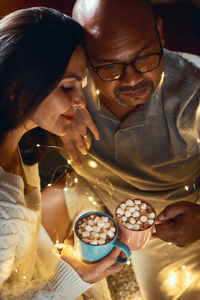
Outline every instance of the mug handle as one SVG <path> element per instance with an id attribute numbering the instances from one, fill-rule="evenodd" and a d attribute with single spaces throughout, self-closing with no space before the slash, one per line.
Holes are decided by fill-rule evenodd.
<path id="1" fill-rule="evenodd" d="M 130 251 L 129 247 L 120 241 L 119 240 L 115 240 L 114 245 L 116 247 L 120 249 L 125 253 L 126 257 L 127 258 L 124 258 L 118 257 L 116 261 L 118 263 L 126 263 L 129 259 L 131 255 L 131 251 Z"/>

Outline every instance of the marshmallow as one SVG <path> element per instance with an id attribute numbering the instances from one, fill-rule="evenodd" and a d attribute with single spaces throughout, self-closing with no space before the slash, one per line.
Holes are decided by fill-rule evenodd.
<path id="1" fill-rule="evenodd" d="M 89 225 L 88 224 L 85 228 L 86 231 L 91 232 L 92 231 L 92 227 Z"/>
<path id="2" fill-rule="evenodd" d="M 105 239 L 101 238 L 98 240 L 99 245 L 105 244 Z"/>
<path id="3" fill-rule="evenodd" d="M 135 205 L 134 208 L 136 210 L 140 210 L 140 207 L 137 205 Z"/>
<path id="4" fill-rule="evenodd" d="M 140 205 L 141 204 L 141 200 L 136 200 L 134 201 L 136 205 Z"/>
<path id="5" fill-rule="evenodd" d="M 100 228 L 97 226 L 92 226 L 92 230 L 98 232 L 100 232 Z"/>
<path id="6" fill-rule="evenodd" d="M 147 204 L 146 203 L 142 203 L 141 208 L 143 210 L 145 210 L 147 208 Z"/>
<path id="7" fill-rule="evenodd" d="M 122 215 L 124 215 L 124 210 L 123 209 L 119 207 L 117 210 L 117 214 Z"/>
<path id="8" fill-rule="evenodd" d="M 94 240 L 90 240 L 90 244 L 93 245 L 97 245 L 98 244 L 97 239 L 92 239 Z"/>
<path id="9" fill-rule="evenodd" d="M 114 232 L 116 231 L 116 228 L 113 226 L 111 226 L 110 229 L 113 233 Z"/>
<path id="10" fill-rule="evenodd" d="M 125 216 L 128 217 L 130 217 L 131 216 L 131 212 L 128 210 L 125 211 Z"/>
<path id="11" fill-rule="evenodd" d="M 129 220 L 129 221 L 131 224 L 135 224 L 136 222 L 136 220 L 135 219 L 131 217 Z"/>
<path id="12" fill-rule="evenodd" d="M 139 215 L 141 214 L 137 211 L 136 211 L 132 213 L 132 216 L 133 218 L 141 216 Z"/>
<path id="13" fill-rule="evenodd" d="M 133 225 L 129 223 L 126 223 L 125 226 L 126 228 L 132 230 L 133 229 Z"/>
<path id="14" fill-rule="evenodd" d="M 92 220 L 88 220 L 88 225 L 94 225 L 94 222 Z"/>
<path id="15" fill-rule="evenodd" d="M 91 234 L 87 231 L 83 231 L 82 234 L 83 237 L 89 237 L 90 235 Z"/>
<path id="16" fill-rule="evenodd" d="M 104 226 L 104 228 L 107 228 L 105 229 L 110 228 L 111 224 L 109 223 L 105 223 Z"/>
<path id="17" fill-rule="evenodd" d="M 129 210 L 131 213 L 135 211 L 135 207 L 129 207 Z"/>
<path id="18" fill-rule="evenodd" d="M 154 221 L 153 219 L 148 219 L 148 221 L 147 221 L 149 225 L 151 225 L 155 222 Z"/>
<path id="19" fill-rule="evenodd" d="M 134 206 L 134 202 L 130 199 L 129 198 L 126 202 L 126 205 L 129 206 Z"/>
<path id="20" fill-rule="evenodd" d="M 98 215 L 96 218 L 95 216 L 94 223 L 96 224 L 100 219 L 100 217 Z"/>
<path id="21" fill-rule="evenodd" d="M 127 217 L 123 216 L 122 219 L 123 222 L 126 222 L 127 221 Z"/>
<path id="22" fill-rule="evenodd" d="M 156 213 L 152 212 L 148 214 L 148 218 L 153 219 L 155 218 L 155 214 Z"/>
<path id="23" fill-rule="evenodd" d="M 109 230 L 108 229 L 107 234 L 110 238 L 113 238 L 115 234 L 111 231 Z"/>
<path id="24" fill-rule="evenodd" d="M 142 223 L 146 223 L 147 221 L 147 217 L 145 216 L 141 216 L 140 220 Z"/>
<path id="25" fill-rule="evenodd" d="M 127 204 L 123 203 L 119 206 L 124 210 L 125 210 L 126 206 L 126 205 Z"/>
<path id="26" fill-rule="evenodd" d="M 98 220 L 97 225 L 99 228 L 103 228 L 104 226 L 104 222 L 100 221 L 99 222 Z"/>
<path id="27" fill-rule="evenodd" d="M 99 233 L 98 233 L 94 231 L 91 232 L 91 237 L 93 237 L 97 239 L 100 237 Z"/>
<path id="28" fill-rule="evenodd" d="M 106 239 L 106 233 L 103 232 L 99 234 L 100 238 Z"/>
<path id="29" fill-rule="evenodd" d="M 135 225 L 131 225 L 133 226 L 133 230 L 139 230 L 139 225 L 137 224 L 133 224 Z"/>
<path id="30" fill-rule="evenodd" d="M 106 216 L 102 216 L 101 219 L 104 223 L 107 223 L 108 221 L 108 217 Z"/>

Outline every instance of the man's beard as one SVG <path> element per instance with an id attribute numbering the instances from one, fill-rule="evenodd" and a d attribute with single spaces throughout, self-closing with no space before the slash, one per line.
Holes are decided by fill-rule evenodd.
<path id="1" fill-rule="evenodd" d="M 138 102 L 141 98 L 140 97 L 136 97 L 134 98 L 135 102 L 134 104 L 128 103 L 121 98 L 120 96 L 120 92 L 129 92 L 133 91 L 133 92 L 143 88 L 149 88 L 149 92 L 147 96 L 143 99 L 143 103 L 150 99 L 153 94 L 155 89 L 153 81 L 149 80 L 144 82 L 139 83 L 134 86 L 125 86 L 118 88 L 117 87 L 114 91 L 114 94 L 118 103 L 119 103 L 124 106 L 129 107 L 135 107 L 137 104 L 137 100 Z"/>

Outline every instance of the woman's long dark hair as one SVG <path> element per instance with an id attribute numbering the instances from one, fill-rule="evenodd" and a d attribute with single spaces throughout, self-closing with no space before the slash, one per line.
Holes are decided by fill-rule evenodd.
<path id="1" fill-rule="evenodd" d="M 56 86 L 63 76 L 73 52 L 78 45 L 83 45 L 83 38 L 82 29 L 78 23 L 69 17 L 53 9 L 42 7 L 36 7 L 25 9 L 14 12 L 3 18 L 0 22 L 0 144 L 7 132 L 16 128 L 25 121 L 28 117 Z M 46 134 L 38 133 L 44 138 Z M 37 128 L 35 131 L 39 132 Z"/>

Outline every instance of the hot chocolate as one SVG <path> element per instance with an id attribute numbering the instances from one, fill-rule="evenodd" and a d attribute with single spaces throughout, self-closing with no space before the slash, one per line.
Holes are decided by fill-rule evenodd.
<path id="1" fill-rule="evenodd" d="M 116 211 L 116 215 L 115 217 L 116 221 L 125 227 L 130 230 L 137 231 L 141 231 L 146 229 L 152 226 L 155 221 L 155 215 L 154 211 L 151 206 L 139 199 L 129 198 L 120 204 Z"/>
<path id="2" fill-rule="evenodd" d="M 112 220 L 108 218 L 109 217 L 103 215 L 99 215 L 95 213 L 93 213 L 86 216 L 79 220 L 79 221 L 76 228 L 76 232 L 79 238 L 84 242 L 91 245 L 103 245 L 108 243 L 114 238 L 117 231 L 115 225 Z"/>

